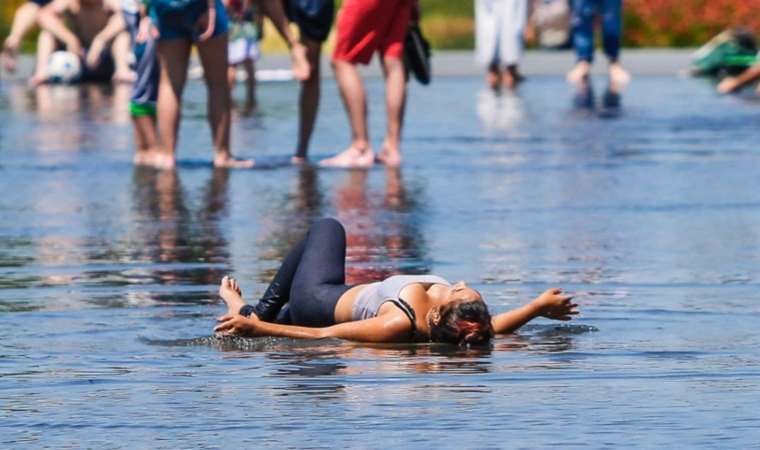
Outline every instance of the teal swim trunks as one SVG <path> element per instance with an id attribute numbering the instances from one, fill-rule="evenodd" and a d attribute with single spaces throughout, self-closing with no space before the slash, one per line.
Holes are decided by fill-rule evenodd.
<path id="1" fill-rule="evenodd" d="M 163 40 L 182 39 L 195 41 L 206 30 L 198 26 L 198 20 L 208 11 L 207 0 L 151 0 L 149 4 L 149 10 L 152 21 L 158 29 L 160 35 L 158 39 Z M 229 26 L 226 10 L 221 0 L 215 0 L 216 10 L 216 19 L 213 37 L 227 33 Z"/>

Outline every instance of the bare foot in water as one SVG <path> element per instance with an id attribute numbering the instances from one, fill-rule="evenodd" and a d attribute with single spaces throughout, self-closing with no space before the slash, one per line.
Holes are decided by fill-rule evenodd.
<path id="1" fill-rule="evenodd" d="M 152 152 L 147 150 L 137 150 L 133 158 L 133 164 L 139 166 L 151 166 Z"/>
<path id="2" fill-rule="evenodd" d="M 402 160 L 400 152 L 397 146 L 385 142 L 377 158 L 377 160 L 383 164 L 388 167 L 400 167 Z"/>
<path id="3" fill-rule="evenodd" d="M 230 154 L 219 154 L 215 156 L 213 164 L 215 168 L 240 169 L 246 169 L 254 167 L 255 163 L 252 159 L 239 159 L 235 158 Z"/>
<path id="4" fill-rule="evenodd" d="M 229 276 L 225 276 L 221 281 L 219 289 L 219 294 L 225 302 L 228 308 L 228 314 L 238 314 L 241 307 L 245 305 L 245 302 L 242 298 L 242 291 L 237 281 L 233 278 Z"/>
<path id="5" fill-rule="evenodd" d="M 585 61 L 579 61 L 576 65 L 571 71 L 567 73 L 566 78 L 568 82 L 572 84 L 577 86 L 581 86 L 587 81 L 590 71 L 591 66 L 589 62 Z"/>
<path id="6" fill-rule="evenodd" d="M 15 57 L 18 46 L 17 44 L 9 41 L 11 39 L 6 39 L 1 52 L 0 51 L 0 56 L 5 70 L 11 73 L 15 72 L 16 68 L 16 61 Z"/>
<path id="7" fill-rule="evenodd" d="M 496 69 L 489 69 L 486 74 L 486 82 L 489 88 L 497 92 L 501 84 L 501 77 L 500 72 Z"/>
<path id="8" fill-rule="evenodd" d="M 306 157 L 300 156 L 292 156 L 290 159 L 290 163 L 293 165 L 299 166 L 304 165 L 308 163 L 308 159 Z"/>
<path id="9" fill-rule="evenodd" d="M 292 67 L 293 75 L 297 80 L 302 81 L 308 79 L 311 71 L 310 65 L 307 58 L 307 48 L 302 44 L 298 43 L 293 45 L 291 51 Z"/>
<path id="10" fill-rule="evenodd" d="M 609 67 L 610 86 L 614 86 L 614 88 L 618 91 L 622 90 L 626 85 L 630 83 L 631 77 L 629 73 L 618 63 L 612 63 Z"/>
<path id="11" fill-rule="evenodd" d="M 371 167 L 374 163 L 374 153 L 370 147 L 366 147 L 362 149 L 352 146 L 337 155 L 330 158 L 319 161 L 319 165 L 323 167 L 346 168 L 366 168 Z"/>

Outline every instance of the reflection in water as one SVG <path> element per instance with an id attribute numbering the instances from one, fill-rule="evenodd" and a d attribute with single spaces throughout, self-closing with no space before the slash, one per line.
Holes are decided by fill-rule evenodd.
<path id="1" fill-rule="evenodd" d="M 336 192 L 334 203 L 337 217 L 345 226 L 347 238 L 347 283 L 352 284 L 383 279 L 394 274 L 406 274 L 427 273 L 424 239 L 419 222 L 424 214 L 422 210 L 424 202 L 419 199 L 421 192 L 407 192 L 400 168 L 384 168 L 385 184 L 382 195 L 370 187 L 368 170 L 352 170 L 347 173 L 346 182 Z"/>
<path id="2" fill-rule="evenodd" d="M 494 129 L 514 131 L 519 131 L 526 120 L 526 115 L 525 105 L 522 99 L 516 91 L 510 91 L 499 93 L 489 89 L 482 89 L 477 96 L 477 112 L 480 119 L 484 126 L 489 129 Z"/>
<path id="3" fill-rule="evenodd" d="M 573 100 L 573 108 L 580 112 L 589 111 L 593 111 L 595 107 L 595 97 L 593 83 L 587 82 L 588 83 L 583 83 L 577 87 Z"/>
<path id="4" fill-rule="evenodd" d="M 380 279 L 399 273 L 426 273 L 424 242 L 420 228 L 421 210 L 417 198 L 422 194 L 418 191 L 408 193 L 400 169 L 386 169 L 382 172 L 362 170 L 347 171 L 345 183 L 336 190 L 334 201 L 335 217 L 345 225 L 347 236 L 347 280 L 349 284 Z M 267 228 L 265 241 L 272 243 L 270 248 L 265 248 L 263 259 L 277 261 L 275 265 L 264 270 L 260 275 L 260 282 L 268 283 L 282 260 L 293 245 L 304 236 L 313 220 L 330 214 L 318 178 L 319 172 L 313 168 L 305 167 L 300 170 L 297 185 L 287 195 L 279 208 L 271 212 L 266 222 L 272 225 Z M 384 177 L 382 193 L 372 187 L 370 174 L 383 173 Z"/>
<path id="5" fill-rule="evenodd" d="M 81 150 L 88 143 L 97 142 L 101 131 L 96 124 L 104 123 L 124 125 L 129 123 L 129 102 L 131 87 L 125 84 L 113 85 L 94 84 L 70 85 L 42 85 L 30 91 L 24 84 L 13 84 L 7 90 L 8 105 L 11 111 L 20 117 L 25 113 L 33 113 L 40 126 L 33 127 L 33 132 L 24 137 L 34 144 L 30 146 L 40 152 L 69 152 Z"/>
<path id="6" fill-rule="evenodd" d="M 271 243 L 271 247 L 264 248 L 260 259 L 270 261 L 275 261 L 275 265 L 265 268 L 259 275 L 259 281 L 265 284 L 269 282 L 279 268 L 279 264 L 293 246 L 304 237 L 311 223 L 323 215 L 323 189 L 319 183 L 319 171 L 314 166 L 304 165 L 298 169 L 298 176 L 290 190 L 286 192 L 283 199 L 275 204 L 275 209 L 268 214 L 265 221 L 268 225 L 265 232 L 266 237 L 264 241 Z"/>
<path id="7" fill-rule="evenodd" d="M 575 92 L 572 103 L 575 110 L 581 113 L 590 113 L 596 111 L 601 118 L 616 118 L 621 114 L 622 98 L 620 91 L 611 86 L 607 87 L 604 92 L 599 107 L 597 108 L 594 88 L 591 82 L 580 84 Z"/>
<path id="8" fill-rule="evenodd" d="M 159 171 L 138 167 L 134 169 L 133 196 L 135 200 L 134 213 L 138 243 L 132 243 L 129 248 L 134 250 L 133 259 L 160 263 L 146 275 L 151 282 L 162 284 L 185 284 L 215 285 L 228 270 L 230 256 L 226 239 L 219 229 L 219 222 L 226 217 L 228 204 L 227 189 L 229 174 L 227 170 L 213 170 L 211 178 L 203 193 L 201 207 L 194 213 L 186 204 L 186 194 L 181 184 L 178 171 Z M 193 298 L 193 293 L 182 294 L 176 290 L 171 295 L 171 300 L 177 301 L 177 295 Z M 208 293 L 194 293 L 196 298 L 208 300 Z"/>

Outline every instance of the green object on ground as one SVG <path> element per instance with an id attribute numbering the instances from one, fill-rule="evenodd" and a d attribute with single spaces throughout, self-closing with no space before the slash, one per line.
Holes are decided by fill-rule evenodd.
<path id="1" fill-rule="evenodd" d="M 693 74 L 698 75 L 716 76 L 727 73 L 735 74 L 744 70 L 757 62 L 757 47 L 754 37 L 748 32 L 741 30 L 725 30 L 716 36 L 694 53 L 691 68 Z"/>

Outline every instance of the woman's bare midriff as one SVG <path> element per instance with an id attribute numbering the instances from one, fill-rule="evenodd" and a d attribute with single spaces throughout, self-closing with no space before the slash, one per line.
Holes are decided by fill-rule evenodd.
<path id="1" fill-rule="evenodd" d="M 335 308 L 335 319 L 336 323 L 349 322 L 353 320 L 353 305 L 355 300 L 367 285 L 368 284 L 359 284 L 351 288 L 340 297 Z M 429 294 L 435 294 L 438 289 L 448 289 L 448 286 L 440 284 L 426 284 L 423 284 L 423 286 Z M 409 287 L 420 283 L 413 283 L 403 288 L 400 293 L 402 298 L 404 297 L 404 291 L 410 288 Z"/>
<path id="2" fill-rule="evenodd" d="M 353 305 L 355 300 L 363 289 L 368 285 L 366 284 L 360 284 L 352 287 L 341 296 L 338 301 L 335 308 L 335 319 L 336 323 L 348 322 L 352 321 L 352 315 Z"/>

